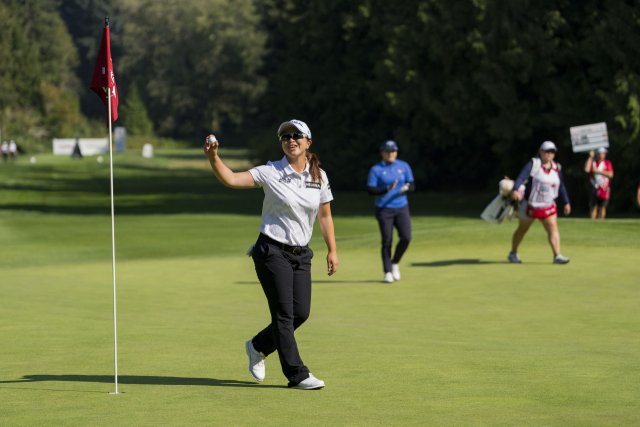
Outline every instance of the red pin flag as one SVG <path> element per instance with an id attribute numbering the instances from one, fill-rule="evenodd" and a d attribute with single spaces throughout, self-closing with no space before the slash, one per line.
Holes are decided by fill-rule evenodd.
<path id="1" fill-rule="evenodd" d="M 118 117 L 117 109 L 118 105 L 118 97 L 110 49 L 109 21 L 107 16 L 105 19 L 105 25 L 92 80 L 90 87 L 101 99 L 107 108 L 107 126 L 109 130 L 110 177 L 111 205 L 112 259 L 113 289 L 113 310 L 114 332 L 114 373 L 115 391 L 108 394 L 122 394 L 118 389 L 117 348 L 116 293 L 115 246 L 114 213 L 114 201 L 112 139 L 112 124 Z"/>
<path id="2" fill-rule="evenodd" d="M 107 91 L 109 91 L 111 100 L 111 121 L 114 122 L 118 117 L 118 97 L 110 49 L 110 41 L 109 24 L 107 18 L 105 25 L 96 63 L 90 88 L 97 94 L 108 109 L 109 100 L 107 97 Z"/>

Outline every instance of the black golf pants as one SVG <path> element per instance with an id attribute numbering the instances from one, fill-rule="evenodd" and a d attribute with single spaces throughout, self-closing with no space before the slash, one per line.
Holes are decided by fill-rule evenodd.
<path id="1" fill-rule="evenodd" d="M 311 299 L 311 260 L 314 254 L 309 247 L 304 253 L 294 254 L 285 250 L 270 242 L 261 234 L 254 248 L 252 256 L 257 274 L 268 302 L 272 323 L 256 335 L 252 341 L 254 348 L 267 356 L 277 350 L 283 373 L 289 381 L 290 386 L 296 385 L 309 377 L 309 371 L 301 359 L 293 332 L 309 318 Z"/>
<path id="2" fill-rule="evenodd" d="M 407 205 L 401 208 L 382 208 L 376 207 L 375 214 L 379 224 L 382 240 L 382 256 L 384 272 L 391 272 L 392 268 L 392 264 L 398 264 L 409 245 L 411 238 L 411 223 L 409 210 L 409 206 Z M 394 255 L 392 261 L 391 254 L 391 250 L 393 234 L 393 226 L 395 226 L 398 232 L 399 240 L 396 246 Z"/>

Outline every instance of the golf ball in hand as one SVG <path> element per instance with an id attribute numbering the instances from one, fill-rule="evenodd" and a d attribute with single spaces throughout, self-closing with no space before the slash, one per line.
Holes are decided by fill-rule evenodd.
<path id="1" fill-rule="evenodd" d="M 216 142 L 216 138 L 214 136 L 210 136 L 212 137 L 209 137 L 209 143 L 214 144 L 212 143 Z"/>

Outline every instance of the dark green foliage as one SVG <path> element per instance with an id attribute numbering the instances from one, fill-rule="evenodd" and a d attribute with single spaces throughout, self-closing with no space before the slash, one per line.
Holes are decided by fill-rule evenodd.
<path id="1" fill-rule="evenodd" d="M 149 1 L 121 1 L 121 13 L 126 16 L 121 43 L 124 54 L 115 71 L 125 80 L 138 81 L 144 99 L 148 101 L 149 112 L 160 134 L 201 140 L 202 135 L 212 131 L 221 136 L 241 123 L 263 91 L 264 79 L 257 74 L 264 52 L 264 34 L 258 29 L 259 17 L 255 11 L 253 0 L 193 0 L 189 2 L 169 0 L 163 2 Z"/>
<path id="2" fill-rule="evenodd" d="M 140 97 L 136 83 L 132 83 L 129 88 L 129 90 L 125 98 L 125 104 L 119 108 L 119 118 L 122 118 L 122 123 L 126 128 L 128 133 L 133 136 L 153 136 L 153 124 L 149 118 L 145 104 Z"/>
<path id="3" fill-rule="evenodd" d="M 86 116 L 104 121 L 105 109 L 102 103 L 89 88 L 103 32 L 105 16 L 110 16 L 110 32 L 112 40 L 111 51 L 114 63 L 118 63 L 120 51 L 118 42 L 122 28 L 122 19 L 114 2 L 110 0 L 64 0 L 59 3 L 58 9 L 68 28 L 78 51 L 79 61 L 75 71 L 81 82 L 80 99 L 82 111 Z M 120 86 L 120 76 L 116 74 L 116 82 Z"/>
<path id="4" fill-rule="evenodd" d="M 55 9 L 58 3 L 50 0 L 31 0 L 27 1 L 3 0 L 0 4 L 0 126 L 5 137 L 11 137 L 23 146 L 48 134 L 63 134 L 80 121 L 79 107 L 74 99 L 79 84 L 72 70 L 77 61 L 77 53 L 65 26 Z"/>
<path id="5" fill-rule="evenodd" d="M 271 130 L 254 143 L 264 158 L 278 155 L 278 144 L 268 143 L 279 121 L 295 117 L 308 121 L 316 139 L 315 147 L 337 188 L 362 188 L 368 168 L 378 159 L 377 148 L 384 139 L 395 138 L 400 146 L 399 156 L 413 166 L 419 188 L 492 189 L 503 174 L 515 175 L 544 140 L 553 140 L 561 147 L 558 160 L 563 163 L 573 201 L 582 202 L 585 175 L 582 171 L 585 154 L 572 154 L 568 127 L 606 120 L 609 126 L 612 147 L 610 157 L 616 169 L 614 191 L 629 193 L 640 177 L 632 175 L 640 160 L 637 137 L 640 130 L 640 105 L 638 98 L 640 59 L 640 1 L 555 1 L 499 0 L 449 1 L 441 0 L 388 2 L 381 0 L 340 1 L 276 0 L 264 3 L 265 22 L 269 33 L 269 53 L 265 70 L 270 84 L 264 102 L 263 124 Z M 629 198 L 623 196 L 612 202 L 620 208 L 629 207 Z"/>
<path id="6" fill-rule="evenodd" d="M 336 189 L 362 189 L 370 166 L 379 160 L 378 146 L 391 137 L 399 142 L 400 158 L 412 164 L 419 189 L 493 190 L 500 176 L 515 175 L 545 139 L 560 145 L 557 161 L 562 162 L 574 208 L 586 205 L 584 154 L 572 154 L 568 127 L 603 121 L 608 124 L 611 141 L 610 159 L 614 165 L 612 209 L 630 209 L 640 167 L 640 0 L 537 0 L 400 0 L 393 2 L 378 0 L 187 0 L 70 0 L 65 2 L 0 0 L 0 125 L 33 135 L 72 134 L 88 125 L 79 113 L 78 95 L 85 115 L 102 118 L 104 106 L 87 90 L 106 14 L 111 16 L 113 53 L 124 121 L 145 106 L 158 134 L 197 141 L 212 130 L 227 146 L 246 143 L 246 135 L 261 161 L 283 156 L 275 135 L 278 124 L 293 117 L 306 121 L 314 133 L 313 150 L 319 155 Z M 58 6 L 81 56 L 76 71 L 82 83 L 73 75 L 77 53 L 54 7 Z M 130 125 L 130 132 L 151 133 L 147 125 Z M 137 82 L 141 101 L 126 99 L 136 93 L 132 82 Z"/>

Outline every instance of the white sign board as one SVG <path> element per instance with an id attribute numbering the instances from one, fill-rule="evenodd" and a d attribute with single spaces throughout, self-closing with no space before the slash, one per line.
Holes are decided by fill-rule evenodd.
<path id="1" fill-rule="evenodd" d="M 79 143 L 81 154 L 84 156 L 90 156 L 100 154 L 109 153 L 108 138 L 80 138 Z M 67 139 L 61 139 L 53 138 L 53 155 L 71 155 L 75 146 L 76 140 L 75 138 Z"/>
<path id="2" fill-rule="evenodd" d="M 570 128 L 571 139 L 572 141 L 573 152 L 584 152 L 597 149 L 603 147 L 609 147 L 609 143 L 606 122 L 574 127 Z"/>

